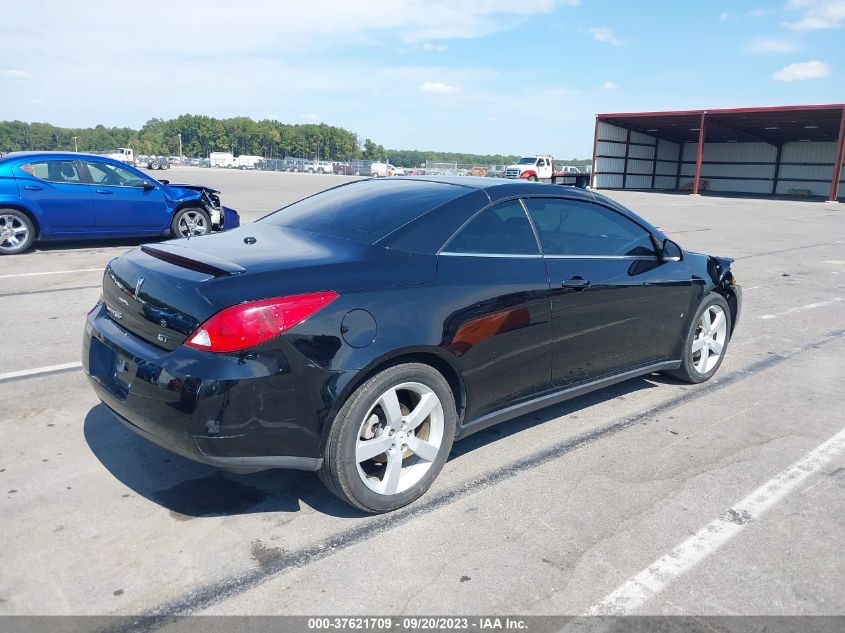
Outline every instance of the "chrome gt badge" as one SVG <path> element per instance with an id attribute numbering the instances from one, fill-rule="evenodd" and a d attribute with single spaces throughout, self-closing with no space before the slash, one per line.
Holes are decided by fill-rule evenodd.
<path id="1" fill-rule="evenodd" d="M 157 340 L 162 343 L 166 343 L 169 339 L 169 337 L 164 334 L 160 333 L 157 336 Z"/>

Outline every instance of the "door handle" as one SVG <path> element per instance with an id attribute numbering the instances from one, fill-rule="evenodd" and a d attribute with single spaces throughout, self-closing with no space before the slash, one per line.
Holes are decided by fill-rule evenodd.
<path id="1" fill-rule="evenodd" d="M 41 191 L 44 189 L 40 186 L 34 185 L 27 185 L 23 188 L 26 190 L 33 191 Z"/>
<path id="2" fill-rule="evenodd" d="M 112 191 L 103 189 L 97 189 L 96 192 L 98 194 L 107 195 L 111 195 L 112 193 Z"/>
<path id="3" fill-rule="evenodd" d="M 575 277 L 561 282 L 562 287 L 572 289 L 577 291 L 587 289 L 590 285 L 590 281 L 579 277 Z"/>

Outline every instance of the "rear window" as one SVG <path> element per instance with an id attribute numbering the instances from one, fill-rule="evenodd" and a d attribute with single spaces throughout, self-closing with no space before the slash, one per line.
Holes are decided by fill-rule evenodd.
<path id="1" fill-rule="evenodd" d="M 283 208 L 259 221 L 291 228 L 305 230 L 370 244 L 374 243 L 411 221 L 440 206 L 470 192 L 466 187 L 423 181 L 389 179 L 385 180 L 369 180 L 342 186 L 322 192 Z"/>

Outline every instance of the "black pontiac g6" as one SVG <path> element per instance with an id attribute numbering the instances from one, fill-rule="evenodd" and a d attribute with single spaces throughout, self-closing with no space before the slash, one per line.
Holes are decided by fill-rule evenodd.
<path id="1" fill-rule="evenodd" d="M 423 494 L 443 467 L 454 440 L 507 419 L 635 376 L 661 371 L 691 383 L 707 380 L 717 371 L 738 318 L 742 296 L 730 270 L 731 259 L 686 252 L 650 224 L 605 196 L 571 187 L 484 179 L 415 177 L 358 181 L 321 192 L 231 232 L 139 247 L 110 262 L 105 272 L 102 300 L 87 315 L 83 364 L 99 397 L 118 419 L 146 438 L 186 457 L 240 473 L 278 467 L 316 470 L 329 489 L 354 506 L 373 513 L 397 509 Z"/>

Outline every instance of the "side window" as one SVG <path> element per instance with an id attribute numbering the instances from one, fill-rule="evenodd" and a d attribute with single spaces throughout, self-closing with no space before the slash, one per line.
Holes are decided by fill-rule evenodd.
<path id="1" fill-rule="evenodd" d="M 142 187 L 144 181 L 139 176 L 128 170 L 108 163 L 92 162 L 85 162 L 94 183 L 100 185 L 132 187 Z"/>
<path id="2" fill-rule="evenodd" d="M 528 198 L 525 202 L 537 230 L 545 255 L 587 256 L 657 256 L 648 232 L 638 225 L 622 215 L 599 205 L 572 200 L 549 198 Z"/>
<path id="3" fill-rule="evenodd" d="M 51 182 L 64 183 L 64 182 L 75 183 L 82 182 L 74 161 L 67 160 L 63 161 L 55 160 L 53 161 L 43 161 L 30 163 L 21 167 L 21 169 L 37 178 Z"/>
<path id="4" fill-rule="evenodd" d="M 533 232 L 520 202 L 515 200 L 503 203 L 486 210 L 477 216 L 458 233 L 448 244 L 444 250 L 448 252 L 464 253 L 518 255 L 534 255 L 539 253 Z"/>

